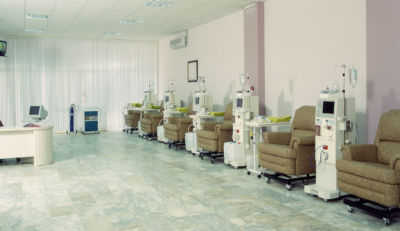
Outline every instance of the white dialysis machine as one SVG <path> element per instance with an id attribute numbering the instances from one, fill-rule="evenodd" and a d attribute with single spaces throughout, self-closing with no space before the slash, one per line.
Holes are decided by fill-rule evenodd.
<path id="1" fill-rule="evenodd" d="M 166 122 L 168 117 L 173 116 L 175 113 L 176 115 L 176 108 L 178 105 L 176 101 L 176 95 L 173 83 L 173 81 L 171 81 L 170 85 L 170 89 L 167 91 L 165 91 L 163 100 L 164 116 L 164 121 Z"/>
<path id="2" fill-rule="evenodd" d="M 196 130 L 201 128 L 201 123 L 208 121 L 215 121 L 216 117 L 207 114 L 213 110 L 213 97 L 207 93 L 205 86 L 205 81 L 204 77 L 199 77 L 198 82 L 198 88 L 193 94 L 193 111 L 194 115 L 189 115 L 193 120 L 193 132 L 186 133 L 185 137 L 186 149 L 194 154 L 198 154 L 200 151 L 197 145 Z"/>
<path id="3" fill-rule="evenodd" d="M 158 97 L 156 93 L 155 95 L 152 91 L 151 83 L 149 83 L 148 88 L 148 90 L 144 91 L 144 95 L 143 108 L 147 108 L 147 107 L 152 105 L 156 105 L 158 101 Z"/>
<path id="4" fill-rule="evenodd" d="M 236 168 L 246 166 L 246 152 L 250 150 L 250 141 L 249 128 L 246 123 L 250 121 L 254 118 L 259 115 L 259 97 L 252 95 L 253 91 L 250 89 L 248 76 L 241 75 L 240 78 L 241 87 L 242 89 L 236 93 L 234 101 L 233 118 L 233 131 L 232 138 L 233 142 L 225 143 L 226 149 L 225 148 L 224 159 L 225 164 L 230 165 Z"/>
<path id="5" fill-rule="evenodd" d="M 176 95 L 173 82 L 172 80 L 170 83 L 170 89 L 164 93 L 163 104 L 163 108 L 164 110 L 163 115 L 163 119 L 164 123 L 167 123 L 168 117 L 177 116 L 182 116 L 182 113 L 176 111 L 176 107 L 178 106 L 176 102 Z M 165 137 L 164 128 L 161 124 L 157 126 L 157 140 L 161 142 L 166 143 L 169 141 Z"/>
<path id="6" fill-rule="evenodd" d="M 344 86 L 342 92 L 327 90 L 322 91 L 317 103 L 315 119 L 315 150 L 316 172 L 316 184 L 312 185 L 306 185 L 304 191 L 309 194 L 315 195 L 321 198 L 325 201 L 338 198 L 345 194 L 339 190 L 337 184 L 337 179 L 336 160 L 342 159 L 342 154 L 340 150 L 341 146 L 348 144 L 355 144 L 356 131 L 355 124 L 355 98 L 345 98 L 345 88 Z M 352 80 L 357 77 L 351 76 Z M 346 77 L 344 73 L 342 77 Z"/>

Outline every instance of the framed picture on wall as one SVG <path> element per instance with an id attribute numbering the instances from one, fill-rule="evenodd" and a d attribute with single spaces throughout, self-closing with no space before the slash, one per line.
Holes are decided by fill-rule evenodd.
<path id="1" fill-rule="evenodd" d="M 192 60 L 187 63 L 187 76 L 188 82 L 197 82 L 198 78 L 198 60 Z"/>

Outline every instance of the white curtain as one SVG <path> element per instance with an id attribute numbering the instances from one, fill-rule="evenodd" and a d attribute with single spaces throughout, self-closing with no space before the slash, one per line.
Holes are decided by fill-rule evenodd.
<path id="1" fill-rule="evenodd" d="M 81 106 L 91 106 L 100 108 L 100 129 L 115 130 L 122 128 L 123 123 L 122 108 L 126 103 L 139 102 L 143 99 L 143 93 L 149 80 L 156 86 L 157 74 L 157 44 L 153 41 L 98 40 L 92 39 L 72 39 L 66 38 L 62 39 L 19 37 L 6 37 L 5 39 L 8 43 L 7 57 L 0 59 L 0 118 L 6 126 L 16 126 L 20 122 L 28 119 L 29 105 L 44 105 L 49 112 L 48 121 L 54 125 L 55 131 L 66 131 L 68 127 L 68 108 L 72 103 Z"/>

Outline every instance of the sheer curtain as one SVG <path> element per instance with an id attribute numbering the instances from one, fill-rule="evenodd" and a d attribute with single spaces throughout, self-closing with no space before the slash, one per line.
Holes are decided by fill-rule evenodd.
<path id="1" fill-rule="evenodd" d="M 92 106 L 100 108 L 100 129 L 116 130 L 121 128 L 123 124 L 122 107 L 129 102 L 138 102 L 142 100 L 146 82 L 151 81 L 156 87 L 157 73 L 157 44 L 153 41 L 98 40 L 93 39 L 45 38 L 15 37 L 6 37 L 5 39 L 8 43 L 7 57 L 0 59 L 0 118 L 6 126 L 15 126 L 21 121 L 28 119 L 29 105 L 44 105 L 49 112 L 48 120 L 54 125 L 56 131 L 66 131 L 68 124 L 68 108 L 72 103 L 81 106 Z"/>

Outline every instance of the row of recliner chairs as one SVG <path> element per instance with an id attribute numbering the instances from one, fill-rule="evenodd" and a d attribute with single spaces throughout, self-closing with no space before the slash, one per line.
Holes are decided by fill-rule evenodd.
<path id="1" fill-rule="evenodd" d="M 336 166 L 338 171 L 337 176 L 339 189 L 361 199 L 359 203 L 366 203 L 373 202 L 387 207 L 389 212 L 396 208 L 400 207 L 400 110 L 392 110 L 382 115 L 379 124 L 374 144 L 364 145 L 345 145 L 341 148 L 343 159 L 338 160 Z M 315 136 L 314 132 L 315 122 L 315 106 L 303 106 L 296 110 L 290 132 L 263 132 L 264 141 L 258 144 L 259 158 L 259 165 L 264 168 L 275 173 L 266 175 L 267 178 L 286 182 L 290 191 L 292 181 L 309 179 L 315 174 Z M 224 150 L 224 143 L 232 141 L 232 102 L 226 106 L 223 123 L 207 122 L 202 124 L 203 129 L 196 131 L 198 146 L 207 151 L 210 158 L 220 157 Z M 183 144 L 186 132 L 191 130 L 192 119 L 188 116 L 192 114 L 192 104 L 189 104 L 187 117 L 170 117 L 164 126 L 166 138 L 174 143 Z M 153 126 L 161 117 L 156 117 L 145 116 L 144 121 L 152 121 Z M 155 132 L 156 127 L 151 127 L 150 131 Z M 349 200 L 345 199 L 345 203 L 350 204 Z"/>

